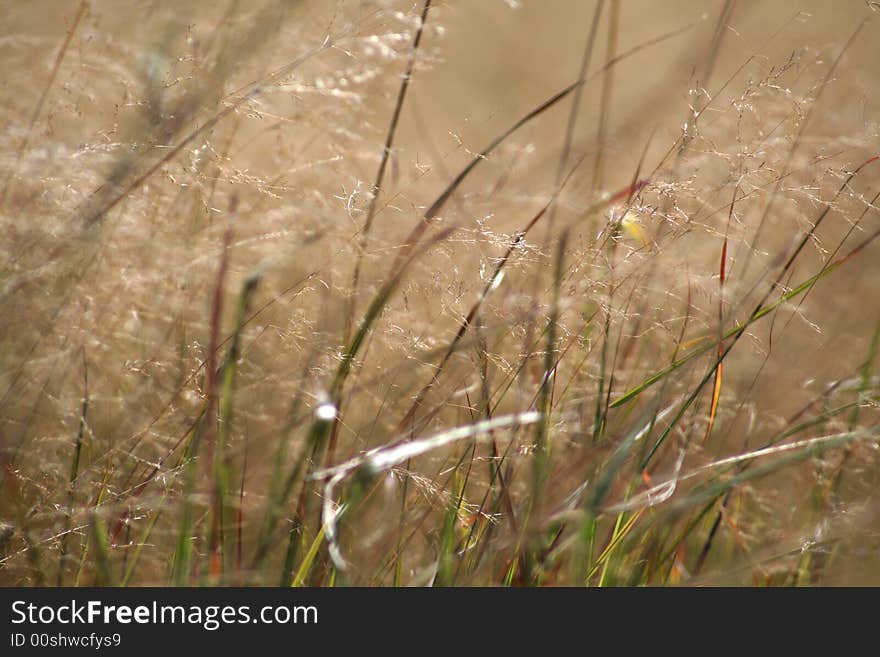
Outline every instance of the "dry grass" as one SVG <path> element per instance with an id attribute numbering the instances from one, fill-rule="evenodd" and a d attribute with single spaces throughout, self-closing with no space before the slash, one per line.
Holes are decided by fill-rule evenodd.
<path id="1" fill-rule="evenodd" d="M 880 182 L 876 21 L 869 5 L 804 5 L 797 14 L 776 3 L 677 3 L 675 12 L 642 2 L 339 2 L 280 3 L 91 3 L 3 5 L 3 130 L 0 134 L 0 454 L 4 492 L 0 502 L 0 581 L 6 584 L 561 585 L 682 584 L 880 584 L 878 517 L 878 214 Z"/>

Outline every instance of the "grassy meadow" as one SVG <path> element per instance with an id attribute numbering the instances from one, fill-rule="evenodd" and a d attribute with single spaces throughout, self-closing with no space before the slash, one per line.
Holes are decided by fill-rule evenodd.
<path id="1" fill-rule="evenodd" d="M 6 0 L 0 14 L 0 584 L 24 586 L 256 585 L 261 586 L 795 586 L 880 585 L 880 119 L 880 5 L 875 2 L 736 0 L 279 0 L 265 1 Z"/>

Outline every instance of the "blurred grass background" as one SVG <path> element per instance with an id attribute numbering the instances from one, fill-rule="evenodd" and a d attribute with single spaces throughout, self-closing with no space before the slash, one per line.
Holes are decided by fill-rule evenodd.
<path id="1" fill-rule="evenodd" d="M 876 428 L 875 334 L 880 317 L 876 242 L 753 328 L 726 358 L 717 415 L 710 413 L 711 385 L 675 424 L 653 464 L 642 472 L 634 452 L 619 473 L 612 455 L 648 417 L 694 391 L 711 361 L 701 355 L 628 405 L 611 409 L 608 403 L 719 333 L 719 260 L 728 235 L 723 327 L 740 326 L 827 202 L 832 209 L 782 282 L 792 288 L 876 232 L 877 167 L 868 166 L 841 189 L 849 173 L 878 152 L 878 42 L 872 17 L 872 5 L 861 2 L 603 2 L 566 169 L 575 169 L 558 199 L 553 231 L 541 223 L 524 240 L 459 346 L 454 337 L 512 238 L 554 196 L 571 99 L 558 103 L 501 144 L 458 188 L 435 224 L 457 230 L 418 256 L 370 329 L 338 398 L 332 384 L 350 339 L 423 211 L 486 143 L 577 78 L 597 4 L 570 0 L 432 3 L 394 140 L 372 231 L 362 232 L 372 187 L 423 5 L 410 2 L 4 2 L 2 12 L 2 141 L 0 413 L 4 474 L 1 580 L 6 583 L 165 583 L 192 531 L 192 561 L 176 583 L 539 584 L 859 584 L 879 581 L 876 443 L 823 453 L 714 497 L 702 516 L 692 507 L 578 516 L 603 473 L 615 474 L 610 505 L 672 475 L 756 448 L 810 417 L 807 437 Z M 551 474 L 545 501 L 530 476 L 536 448 L 529 427 L 493 436 L 504 455 L 479 442 L 420 455 L 373 484 L 340 540 L 355 569 L 343 577 L 333 564 L 318 518 L 322 488 L 298 472 L 293 493 L 281 499 L 270 482 L 275 467 L 286 476 L 305 453 L 310 474 L 401 437 L 413 400 L 429 384 L 415 439 L 498 415 L 534 410 L 548 376 L 543 355 L 550 325 L 559 341 L 549 428 Z M 228 438 L 222 477 L 202 463 L 189 489 L 186 447 L 203 431 L 208 446 Z M 324 443 L 310 453 L 315 411 L 326 401 L 339 408 L 331 461 Z M 241 329 L 233 396 L 219 392 L 231 336 Z M 235 310 L 243 283 L 256 272 L 261 276 L 240 328 Z M 648 183 L 628 204 L 604 199 L 629 187 L 636 175 Z M 613 228 L 628 206 L 639 218 L 641 232 Z M 553 276 L 560 235 L 566 234 L 565 277 Z M 750 193 L 727 220 L 736 190 Z M 650 420 L 649 443 L 666 427 Z M 448 365 L 437 365 L 449 344 L 455 344 Z M 211 546 L 216 517 L 223 546 Z M 223 402 L 235 409 L 224 426 Z"/>

